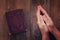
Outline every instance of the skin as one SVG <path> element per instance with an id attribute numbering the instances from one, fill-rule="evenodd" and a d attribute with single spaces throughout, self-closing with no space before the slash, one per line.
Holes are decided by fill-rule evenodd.
<path id="1" fill-rule="evenodd" d="M 42 35 L 42 40 L 49 40 L 49 36 L 48 33 L 49 31 L 55 36 L 56 40 L 60 40 L 60 33 L 55 26 L 52 20 L 44 9 L 39 5 L 37 7 L 36 18 L 37 16 L 37 23 L 41 31 Z M 45 15 L 42 16 L 41 14 L 40 16 L 41 12 Z"/>
<path id="2" fill-rule="evenodd" d="M 37 14 L 36 12 L 37 19 L 37 23 L 39 27 L 40 31 L 41 29 L 42 36 L 42 40 L 49 40 L 49 39 L 48 35 L 49 37 L 48 33 L 48 28 L 47 28 L 45 23 L 44 23 L 43 19 L 40 14 L 40 6 L 38 6 L 37 9 Z"/>

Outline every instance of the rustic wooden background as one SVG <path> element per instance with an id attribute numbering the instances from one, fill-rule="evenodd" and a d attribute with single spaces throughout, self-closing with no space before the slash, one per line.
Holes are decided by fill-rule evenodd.
<path id="1" fill-rule="evenodd" d="M 30 27 L 32 26 L 33 31 L 32 31 L 33 33 L 36 27 L 34 26 L 36 26 L 36 22 L 35 11 L 32 11 L 35 9 L 32 9 L 36 7 L 32 6 L 35 4 L 31 2 L 33 1 L 31 0 L 0 0 L 0 40 L 8 40 L 9 35 L 8 34 L 8 30 L 7 26 L 8 28 L 7 23 L 5 17 L 5 12 L 8 11 L 18 9 L 24 9 L 25 13 L 26 11 L 26 15 L 27 21 L 26 19 L 27 22 L 28 30 L 27 34 L 28 40 L 31 40 L 29 39 L 30 35 L 29 35 L 31 30 Z M 40 0 L 41 1 L 42 3 L 43 8 L 46 10 L 53 20 L 57 28 L 60 29 L 60 2 L 59 4 L 60 0 L 42 0 L 44 1 Z M 38 3 L 39 1 L 39 0 L 37 1 Z"/>

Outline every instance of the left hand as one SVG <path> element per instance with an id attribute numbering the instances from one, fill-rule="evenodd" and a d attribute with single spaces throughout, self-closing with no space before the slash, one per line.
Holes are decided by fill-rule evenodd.
<path id="1" fill-rule="evenodd" d="M 47 28 L 45 23 L 44 22 L 42 15 L 40 15 L 40 9 L 41 11 L 40 6 L 38 6 L 37 9 L 37 14 L 36 12 L 37 19 L 37 23 L 40 29 L 43 34 L 46 32 L 48 32 L 48 28 Z"/>
<path id="2" fill-rule="evenodd" d="M 39 5 L 37 8 L 36 18 L 37 16 L 37 23 L 42 34 L 42 40 L 49 40 L 48 29 L 47 25 L 44 23 L 44 19 L 43 18 L 41 14 L 40 16 L 41 11 L 40 13 L 41 10 Z"/>

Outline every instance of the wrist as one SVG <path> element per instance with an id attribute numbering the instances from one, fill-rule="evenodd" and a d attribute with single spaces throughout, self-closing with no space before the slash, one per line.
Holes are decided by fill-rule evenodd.
<path id="1" fill-rule="evenodd" d="M 42 40 L 49 40 L 49 36 L 48 33 L 44 33 L 46 34 L 42 34 Z"/>
<path id="2" fill-rule="evenodd" d="M 59 37 L 60 33 L 56 27 L 54 26 L 53 30 L 51 32 L 55 37 L 57 40 L 59 39 L 60 40 L 60 35 Z"/>
<path id="3" fill-rule="evenodd" d="M 52 31 L 52 33 L 56 35 L 60 33 L 59 32 L 57 28 L 55 26 Z"/>

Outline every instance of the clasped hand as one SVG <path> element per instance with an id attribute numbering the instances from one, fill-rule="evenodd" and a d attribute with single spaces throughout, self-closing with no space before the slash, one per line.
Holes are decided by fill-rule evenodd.
<path id="1" fill-rule="evenodd" d="M 60 32 L 56 28 L 51 18 L 49 17 L 48 13 L 40 5 L 37 6 L 36 18 L 37 17 L 37 24 L 38 24 L 40 30 L 41 30 L 41 33 L 42 33 L 42 40 L 50 40 L 48 39 L 48 35 L 47 35 L 49 31 L 56 37 L 57 40 L 60 40 L 59 36 L 60 37 Z M 45 37 L 44 37 L 44 34 L 45 34 Z M 41 13 L 43 13 L 41 14 Z M 44 14 L 42 15 L 42 14 Z M 57 33 L 56 32 L 57 32 Z M 46 38 L 47 37 L 47 38 Z M 44 38 L 44 39 L 43 39 Z"/>

